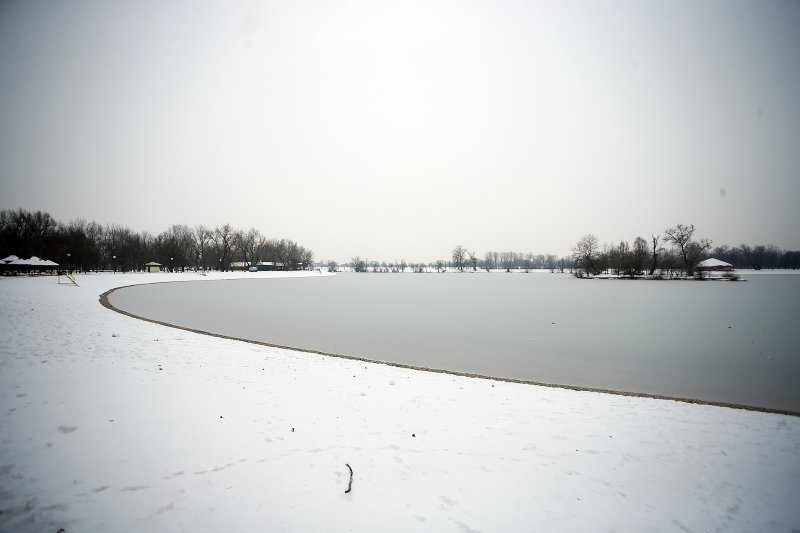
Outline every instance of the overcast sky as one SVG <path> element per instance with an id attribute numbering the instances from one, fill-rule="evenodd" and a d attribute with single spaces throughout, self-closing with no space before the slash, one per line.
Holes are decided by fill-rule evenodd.
<path id="1" fill-rule="evenodd" d="M 490 249 L 565 254 L 582 234 L 594 231 L 603 243 L 651 235 L 677 223 L 692 223 L 716 244 L 771 243 L 800 250 L 800 2 L 721 1 L 567 2 L 454 1 L 186 2 L 156 1 L 0 1 L 0 208 L 45 209 L 63 222 L 80 217 L 157 233 L 176 223 L 257 227 L 269 237 L 289 237 L 314 250 L 317 259 L 347 260 L 355 254 L 380 259 L 430 260 L 445 257 L 457 243 L 481 254 Z"/>

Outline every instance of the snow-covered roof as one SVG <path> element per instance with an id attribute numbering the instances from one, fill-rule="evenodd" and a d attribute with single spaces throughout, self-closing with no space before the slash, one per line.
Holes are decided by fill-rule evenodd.
<path id="1" fill-rule="evenodd" d="M 159 263 L 155 262 L 149 262 L 144 265 L 146 266 L 163 266 Z"/>
<path id="2" fill-rule="evenodd" d="M 26 266 L 58 266 L 58 264 L 52 261 L 48 260 L 43 260 L 33 255 L 30 259 L 16 259 L 7 264 L 13 265 Z"/>
<path id="3" fill-rule="evenodd" d="M 732 267 L 732 264 L 719 260 L 715 258 L 710 258 L 705 260 L 698 263 L 696 267 Z"/>
<path id="4" fill-rule="evenodd" d="M 19 259 L 20 258 L 15 255 L 9 255 L 9 256 L 1 260 L 4 262 L 9 263 L 13 261 L 15 261 Z"/>

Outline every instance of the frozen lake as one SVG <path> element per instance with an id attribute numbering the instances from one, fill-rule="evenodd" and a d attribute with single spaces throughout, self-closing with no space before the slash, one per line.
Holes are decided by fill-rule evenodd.
<path id="1" fill-rule="evenodd" d="M 110 304 L 132 314 L 185 327 L 274 344 L 418 366 L 533 381 L 694 398 L 800 411 L 800 357 L 798 347 L 800 320 L 800 275 L 750 274 L 747 282 L 579 280 L 567 275 L 543 273 L 519 274 L 463 274 L 351 274 L 314 278 L 214 281 L 144 285 L 117 290 L 110 297 Z"/>

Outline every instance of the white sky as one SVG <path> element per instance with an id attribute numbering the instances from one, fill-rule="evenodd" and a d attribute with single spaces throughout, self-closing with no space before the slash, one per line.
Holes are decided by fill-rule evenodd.
<path id="1" fill-rule="evenodd" d="M 774 243 L 785 248 L 800 249 L 800 104 L 800 2 L 673 1 L 653 2 L 394 2 L 371 0 L 360 2 L 136 2 L 0 2 L 0 208 L 44 209 L 63 221 L 81 217 L 157 233 L 173 223 L 254 226 L 269 236 L 292 238 L 314 250 L 318 259 L 348 260 L 353 254 L 381 259 L 434 260 L 460 243 L 482 255 L 488 249 L 565 254 L 581 235 L 592 231 L 608 242 L 659 232 L 677 223 L 693 223 L 717 244 Z"/>

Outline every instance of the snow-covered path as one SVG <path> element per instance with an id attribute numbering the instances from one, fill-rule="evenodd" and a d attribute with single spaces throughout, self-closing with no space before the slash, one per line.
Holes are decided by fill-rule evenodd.
<path id="1" fill-rule="evenodd" d="M 786 531 L 800 528 L 800 418 L 668 401 L 556 389 L 424 372 L 267 347 L 192 333 L 126 317 L 100 306 L 97 296 L 114 286 L 157 281 L 265 276 L 261 274 L 142 274 L 78 276 L 80 287 L 60 286 L 53 277 L 0 279 L 0 531 L 298 531 Z M 351 493 L 345 494 L 350 475 L 348 463 L 354 472 Z"/>

